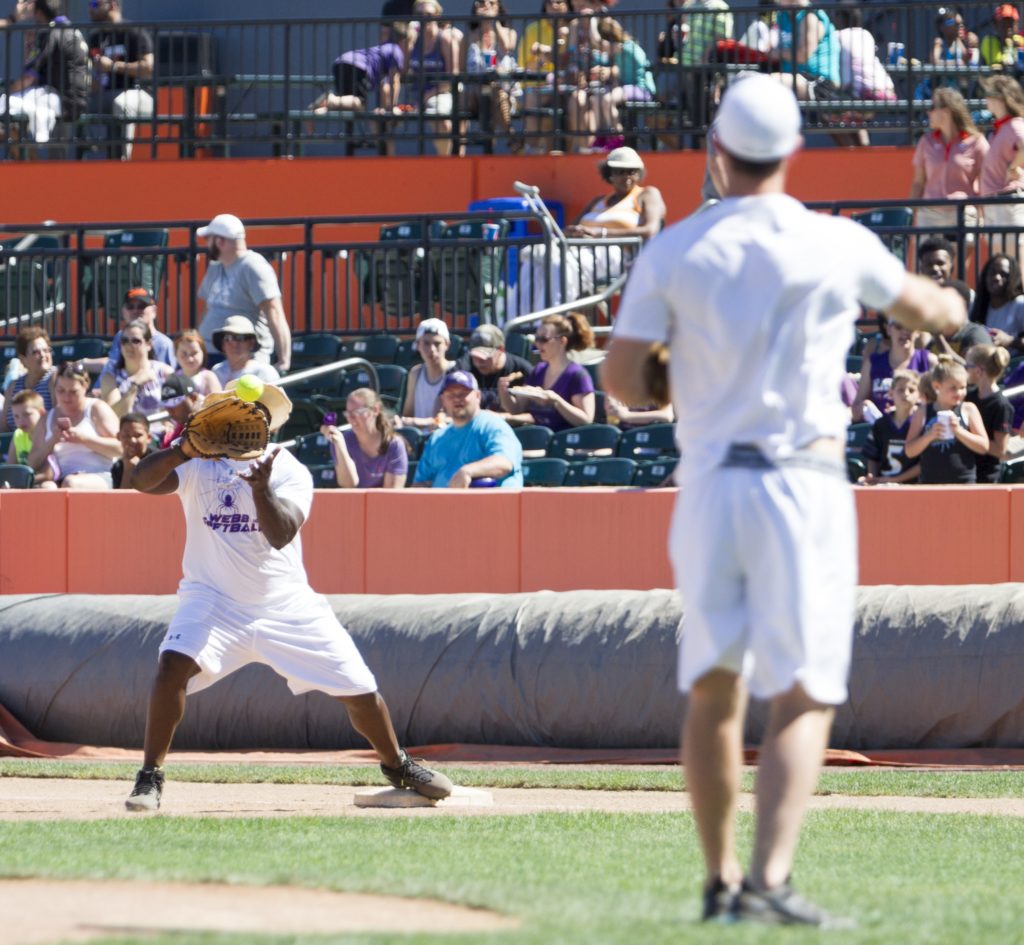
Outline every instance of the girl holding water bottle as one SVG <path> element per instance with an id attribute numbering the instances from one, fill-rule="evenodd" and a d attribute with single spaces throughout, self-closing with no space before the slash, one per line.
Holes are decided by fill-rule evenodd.
<path id="1" fill-rule="evenodd" d="M 967 370 L 949 355 L 941 355 L 936 366 L 922 378 L 922 386 L 929 385 L 934 393 L 934 400 L 915 412 L 907 436 L 905 455 L 912 460 L 920 456 L 920 484 L 965 484 L 977 482 L 977 460 L 989 451 L 989 438 L 977 406 L 966 401 L 968 379 Z"/>

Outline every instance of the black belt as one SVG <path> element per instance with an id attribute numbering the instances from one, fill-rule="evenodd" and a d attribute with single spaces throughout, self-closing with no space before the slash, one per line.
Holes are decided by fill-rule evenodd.
<path id="1" fill-rule="evenodd" d="M 732 443 L 729 448 L 720 466 L 728 468 L 741 468 L 761 470 L 769 470 L 783 468 L 801 468 L 838 476 L 846 481 L 847 477 L 846 469 L 840 462 L 834 459 L 806 449 L 796 451 L 791 455 L 773 460 L 766 456 L 757 445 L 745 443 Z"/>

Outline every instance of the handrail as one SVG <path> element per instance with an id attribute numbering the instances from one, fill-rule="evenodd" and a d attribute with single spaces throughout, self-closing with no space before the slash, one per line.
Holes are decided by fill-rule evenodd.
<path id="1" fill-rule="evenodd" d="M 504 324 L 503 330 L 507 333 L 516 329 L 521 325 L 533 323 L 552 315 L 559 315 L 580 308 L 587 308 L 608 300 L 619 291 L 625 284 L 628 274 L 624 272 L 600 291 L 591 295 L 545 308 L 533 313 L 524 314 L 511 319 Z M 593 329 L 598 334 L 598 329 L 605 326 L 598 326 Z"/>

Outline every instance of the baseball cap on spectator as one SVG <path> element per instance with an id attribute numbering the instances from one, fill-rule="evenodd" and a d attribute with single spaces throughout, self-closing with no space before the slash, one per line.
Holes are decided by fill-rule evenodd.
<path id="1" fill-rule="evenodd" d="M 133 302 L 143 302 L 148 307 L 157 304 L 155 299 L 149 290 L 143 287 L 135 287 L 128 290 L 125 295 L 123 301 L 123 305 L 127 305 Z"/>
<path id="2" fill-rule="evenodd" d="M 469 341 L 469 354 L 488 358 L 496 349 L 505 348 L 505 340 L 503 332 L 496 325 L 484 324 L 477 327 L 472 334 Z"/>
<path id="3" fill-rule="evenodd" d="M 448 327 L 443 320 L 436 318 L 427 318 L 419 323 L 416 331 L 415 340 L 418 341 L 426 334 L 433 334 L 438 335 L 444 339 L 446 343 L 450 343 L 450 335 Z"/>
<path id="4" fill-rule="evenodd" d="M 609 152 L 603 163 L 605 167 L 609 168 L 632 169 L 643 170 L 645 166 L 642 159 L 636 150 L 627 146 L 621 146 Z"/>
<path id="5" fill-rule="evenodd" d="M 459 370 L 455 370 L 446 375 L 442 387 L 442 391 L 454 386 L 461 386 L 472 391 L 480 390 L 475 377 L 470 372 Z"/>
<path id="6" fill-rule="evenodd" d="M 1019 14 L 1017 10 L 1012 4 L 1005 3 L 997 6 L 995 10 L 994 20 L 1006 19 L 1019 20 Z"/>
<path id="7" fill-rule="evenodd" d="M 219 236 L 227 239 L 238 240 L 245 238 L 245 229 L 240 219 L 232 214 L 217 214 L 208 225 L 198 228 L 196 232 L 198 237 L 203 238 L 209 236 Z"/>
<path id="8" fill-rule="evenodd" d="M 214 346 L 217 350 L 222 352 L 223 338 L 225 334 L 231 334 L 256 338 L 256 329 L 252 321 L 244 315 L 232 315 L 227 318 L 222 327 L 211 333 Z"/>
<path id="9" fill-rule="evenodd" d="M 160 399 L 161 407 L 169 409 L 178 405 L 187 397 L 196 391 L 195 385 L 191 378 L 177 374 L 171 374 L 166 377 L 162 385 Z"/>
<path id="10" fill-rule="evenodd" d="M 714 121 L 714 129 L 718 145 L 735 158 L 749 162 L 766 164 L 781 160 L 794 152 L 801 143 L 801 117 L 795 94 L 780 82 L 765 75 L 758 74 L 732 85 L 725 94 Z"/>

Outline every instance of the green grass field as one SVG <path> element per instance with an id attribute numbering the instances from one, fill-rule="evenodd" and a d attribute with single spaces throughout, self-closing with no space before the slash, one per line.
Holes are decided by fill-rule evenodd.
<path id="1" fill-rule="evenodd" d="M 510 816 L 353 817 L 236 819 L 158 817 L 80 822 L 54 821 L 0 822 L 0 875 L 7 877 L 109 878 L 296 885 L 439 899 L 519 916 L 521 929 L 491 935 L 323 936 L 259 938 L 213 934 L 107 939 L 103 942 L 173 945 L 279 945 L 283 943 L 502 943 L 506 945 L 626 945 L 697 942 L 799 942 L 821 939 L 845 943 L 1024 943 L 1017 895 L 1024 845 L 1021 820 L 1012 817 L 917 814 L 845 810 L 809 814 L 795 877 L 798 887 L 834 911 L 857 915 L 861 928 L 851 932 L 700 926 L 696 921 L 702 869 L 691 818 L 684 814 L 539 813 Z M 822 790 L 854 794 L 984 797 L 1020 797 L 1022 776 L 1013 772 L 947 774 L 879 771 L 837 771 L 823 775 Z M 678 789 L 679 774 L 667 771 L 451 769 L 462 783 L 656 790 Z M 214 765 L 218 780 L 380 783 L 369 769 L 246 766 L 229 771 Z M 131 778 L 131 765 L 77 765 L 10 761 L 0 763 L 0 776 Z M 174 767 L 174 780 L 208 780 L 209 767 Z M 749 844 L 750 816 L 741 818 L 743 844 Z"/>

